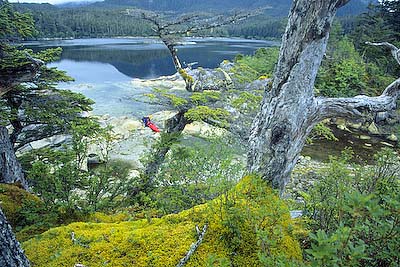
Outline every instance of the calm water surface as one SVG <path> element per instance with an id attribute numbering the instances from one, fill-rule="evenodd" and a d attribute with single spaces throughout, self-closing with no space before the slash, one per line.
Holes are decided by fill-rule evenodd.
<path id="1" fill-rule="evenodd" d="M 113 116 L 130 115 L 139 117 L 162 109 L 162 107 L 150 106 L 134 100 L 140 98 L 140 95 L 149 90 L 149 88 L 134 88 L 130 82 L 134 78 L 145 79 L 174 74 L 175 70 L 167 49 L 158 39 L 148 38 L 117 38 L 113 39 L 88 39 L 37 41 L 24 44 L 36 51 L 54 47 L 63 47 L 63 52 L 60 60 L 49 65 L 65 71 L 74 78 L 75 82 L 67 84 L 61 84 L 60 87 L 82 93 L 96 102 L 93 112 L 98 115 L 109 114 Z M 240 39 L 216 38 L 203 38 L 199 39 L 186 39 L 184 46 L 178 46 L 178 53 L 184 63 L 198 62 L 198 66 L 213 68 L 218 66 L 225 59 L 231 60 L 238 54 L 252 55 L 256 49 L 263 47 L 276 46 L 277 42 Z"/>

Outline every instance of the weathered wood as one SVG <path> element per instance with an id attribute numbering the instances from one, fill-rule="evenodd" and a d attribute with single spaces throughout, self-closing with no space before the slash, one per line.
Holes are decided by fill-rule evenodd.
<path id="1" fill-rule="evenodd" d="M 399 65 L 400 65 L 400 50 L 394 45 L 390 43 L 386 42 L 375 43 L 373 42 L 366 42 L 367 45 L 378 46 L 383 46 L 389 48 L 392 54 L 392 55 Z"/>
<path id="2" fill-rule="evenodd" d="M 337 9 L 348 1 L 333 0 L 329 1 L 323 0 L 312 1 L 304 0 L 298 0 L 293 3 L 290 13 L 286 30 L 283 37 L 281 50 L 270 93 L 266 93 L 263 99 L 261 110 L 255 119 L 250 136 L 250 149 L 248 155 L 248 171 L 260 174 L 263 179 L 270 181 L 273 187 L 283 190 L 287 182 L 308 135 L 315 124 L 316 108 L 316 102 L 313 95 L 315 78 L 325 51 L 332 22 Z"/>
<path id="3" fill-rule="evenodd" d="M 21 166 L 17 159 L 6 127 L 0 125 L 0 183 L 19 183 L 24 189 L 28 190 L 28 184 L 24 177 Z"/>
<path id="4" fill-rule="evenodd" d="M 30 264 L 23 251 L 18 241 L 16 240 L 11 228 L 4 215 L 0 207 L 0 267 L 29 267 Z"/>
<path id="5" fill-rule="evenodd" d="M 265 93 L 260 111 L 254 121 L 249 140 L 250 148 L 248 155 L 248 171 L 258 174 L 271 183 L 273 187 L 283 191 L 305 142 L 306 138 L 316 123 L 326 118 L 337 117 L 349 117 L 360 116 L 366 112 L 386 111 L 395 108 L 397 99 L 399 96 L 400 78 L 388 86 L 381 96 L 376 97 L 360 96 L 349 98 L 314 98 L 314 83 L 322 58 L 325 53 L 330 30 L 334 16 L 338 8 L 346 4 L 350 0 L 318 0 L 314 1 L 302 0 L 295 0 L 291 9 L 286 30 L 282 41 L 282 45 L 271 91 Z M 373 45 L 385 46 L 390 48 L 393 55 L 398 62 L 399 50 L 394 45 L 387 43 L 378 43 Z"/>
<path id="6" fill-rule="evenodd" d="M 196 229 L 198 236 L 198 240 L 190 246 L 190 247 L 186 255 L 180 261 L 177 266 L 178 267 L 183 267 L 187 262 L 193 254 L 197 249 L 202 242 L 204 238 L 204 236 L 207 230 L 207 225 L 204 225 L 203 230 L 200 232 L 197 225 L 196 224 Z"/>
<path id="7" fill-rule="evenodd" d="M 392 110 L 396 108 L 396 101 L 399 97 L 400 93 L 400 79 L 398 79 L 390 85 L 385 90 L 382 95 L 376 97 L 372 97 L 361 95 L 355 97 L 347 98 L 316 98 L 318 113 L 316 118 L 318 122 L 319 121 L 328 118 L 342 117 L 347 118 L 351 118 L 357 116 L 362 116 L 368 112 L 373 112 L 373 113 Z"/>

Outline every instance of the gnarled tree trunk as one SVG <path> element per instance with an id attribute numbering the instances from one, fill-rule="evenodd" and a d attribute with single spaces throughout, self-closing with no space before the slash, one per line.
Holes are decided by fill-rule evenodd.
<path id="1" fill-rule="evenodd" d="M 5 267 L 28 267 L 30 266 L 29 262 L 24 253 L 18 241 L 16 240 L 11 228 L 4 215 L 0 208 L 0 266 Z"/>
<path id="2" fill-rule="evenodd" d="M 265 93 L 260 111 L 254 121 L 249 140 L 248 165 L 248 171 L 261 175 L 263 179 L 270 181 L 273 187 L 283 191 L 305 142 L 307 136 L 315 125 L 325 118 L 359 116 L 365 111 L 380 111 L 393 109 L 397 98 L 400 81 L 396 81 L 387 88 L 381 96 L 377 97 L 362 96 L 351 98 L 320 98 L 314 97 L 314 83 L 323 56 L 325 52 L 332 22 L 337 9 L 346 4 L 350 0 L 295 0 L 291 9 L 287 27 L 282 41 L 282 45 L 271 91 Z"/>
<path id="3" fill-rule="evenodd" d="M 0 126 L 0 183 L 19 183 L 24 189 L 28 190 L 28 185 L 24 177 L 21 166 L 16 157 L 14 149 L 9 136 L 7 128 L 3 126 Z"/>

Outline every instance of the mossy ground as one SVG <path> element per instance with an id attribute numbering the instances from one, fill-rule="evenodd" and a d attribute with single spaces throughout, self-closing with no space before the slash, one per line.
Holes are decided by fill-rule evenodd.
<path id="1" fill-rule="evenodd" d="M 218 259 L 223 259 L 237 266 L 260 266 L 257 254 L 260 246 L 257 229 L 267 232 L 275 242 L 269 244 L 268 250 L 271 255 L 282 255 L 289 260 L 301 260 L 301 251 L 298 243 L 294 237 L 293 226 L 286 205 L 262 181 L 254 177 L 246 177 L 232 190 L 225 195 L 210 202 L 179 213 L 157 218 L 115 223 L 75 223 L 62 227 L 54 228 L 22 244 L 33 266 L 72 266 L 79 263 L 92 267 L 101 266 L 176 266 L 180 259 L 185 256 L 191 244 L 197 240 L 196 225 L 200 228 L 205 224 L 209 225 L 203 241 L 186 266 L 208 266 L 212 258 L 216 259 L 212 266 L 219 266 Z M 75 242 L 71 237 L 72 231 L 75 235 Z"/>

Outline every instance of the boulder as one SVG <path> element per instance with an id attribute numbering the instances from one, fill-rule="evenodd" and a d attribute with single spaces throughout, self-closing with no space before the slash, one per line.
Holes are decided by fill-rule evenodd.
<path id="1" fill-rule="evenodd" d="M 166 110 L 168 111 L 163 111 L 157 112 L 151 115 L 151 120 L 159 127 L 164 128 L 166 127 L 166 123 L 170 118 L 174 117 L 177 113 L 177 111 L 171 110 Z"/>
<path id="2" fill-rule="evenodd" d="M 111 126 L 112 128 L 113 133 L 115 134 L 117 138 L 121 139 L 125 139 L 129 137 L 132 133 L 132 132 L 137 130 L 143 128 L 143 124 L 138 120 L 124 116 L 122 117 L 112 118 L 106 122 L 104 123 L 107 125 Z"/>
<path id="3" fill-rule="evenodd" d="M 128 119 L 121 125 L 121 129 L 127 131 L 133 131 L 139 129 L 143 127 L 143 123 L 137 120 L 129 119 Z"/>
<path id="4" fill-rule="evenodd" d="M 70 139 L 70 136 L 66 135 L 55 135 L 55 136 L 32 142 L 29 144 L 31 149 L 38 149 L 46 147 L 56 146 L 66 142 Z"/>

